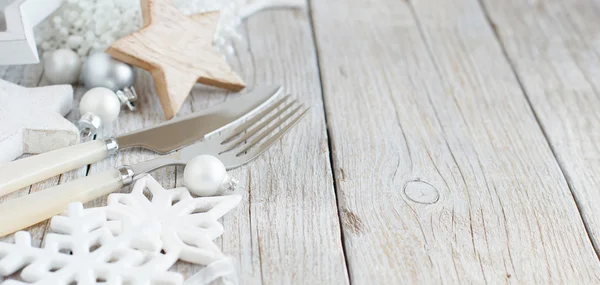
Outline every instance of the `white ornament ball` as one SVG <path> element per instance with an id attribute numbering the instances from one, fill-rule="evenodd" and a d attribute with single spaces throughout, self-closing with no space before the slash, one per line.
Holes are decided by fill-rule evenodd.
<path id="1" fill-rule="evenodd" d="M 213 196 L 219 193 L 222 188 L 223 184 L 230 180 L 224 164 L 216 157 L 209 155 L 200 155 L 189 161 L 184 170 L 184 184 L 189 191 L 194 194 L 200 196 Z"/>
<path id="2" fill-rule="evenodd" d="M 89 113 L 100 117 L 102 124 L 109 124 L 116 120 L 121 110 L 121 103 L 116 94 L 110 89 L 102 87 L 98 87 L 88 90 L 81 99 L 79 108 L 82 115 Z"/>
<path id="3" fill-rule="evenodd" d="M 54 51 L 44 58 L 44 76 L 53 84 L 75 84 L 78 80 L 81 67 L 81 61 L 77 53 L 69 49 L 61 49 Z"/>

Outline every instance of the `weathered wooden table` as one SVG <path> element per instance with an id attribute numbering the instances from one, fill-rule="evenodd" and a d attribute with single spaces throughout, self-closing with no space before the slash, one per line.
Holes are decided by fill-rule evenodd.
<path id="1" fill-rule="evenodd" d="M 271 11 L 254 16 L 243 26 L 249 46 L 240 46 L 232 62 L 250 85 L 280 83 L 313 107 L 309 116 L 278 144 L 254 162 L 231 173 L 241 180 L 243 200 L 240 206 L 223 219 L 226 232 L 218 241 L 225 253 L 238 259 L 242 284 L 373 284 L 558 283 L 600 283 L 600 262 L 598 256 L 600 237 L 600 56 L 600 2 L 596 0 L 377 0 L 311 1 L 304 11 Z M 136 87 L 141 95 L 140 112 L 123 114 L 117 123 L 104 129 L 101 136 L 120 134 L 164 121 L 150 77 L 142 72 Z M 135 150 L 24 189 L 9 198 L 33 192 L 120 164 L 135 163 L 155 156 L 150 152 Z M 185 115 L 227 99 L 225 92 L 197 87 L 179 115 Z M 43 84 L 41 66 L 20 66 L 1 69 L 3 79 L 29 86 Z M 168 168 L 153 174 L 166 188 L 182 185 L 182 169 Z M 47 222 L 30 228 L 39 241 L 43 240 Z M 197 268 L 181 263 L 176 268 L 190 276 Z"/>

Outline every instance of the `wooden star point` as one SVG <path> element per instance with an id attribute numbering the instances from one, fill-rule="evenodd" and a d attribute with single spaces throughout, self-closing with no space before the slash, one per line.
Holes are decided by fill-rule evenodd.
<path id="1" fill-rule="evenodd" d="M 144 27 L 138 31 L 118 40 L 109 47 L 106 52 L 117 59 L 147 70 L 152 74 L 164 113 L 167 119 L 171 119 L 181 107 L 196 82 L 229 90 L 238 91 L 245 87 L 244 82 L 230 67 L 223 56 L 214 49 L 212 42 L 219 16 L 219 11 L 187 16 L 182 13 L 167 0 L 141 0 L 141 4 L 144 21 Z"/>

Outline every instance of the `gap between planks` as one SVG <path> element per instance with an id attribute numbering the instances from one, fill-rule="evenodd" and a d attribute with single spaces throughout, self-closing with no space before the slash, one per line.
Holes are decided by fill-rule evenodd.
<path id="1" fill-rule="evenodd" d="M 340 193 L 338 191 L 338 178 L 335 169 L 338 169 L 333 156 L 333 151 L 332 136 L 330 130 L 330 124 L 327 112 L 327 104 L 325 97 L 322 74 L 321 71 L 321 64 L 318 46 L 319 42 L 315 32 L 312 5 L 313 0 L 306 0 L 312 40 L 313 41 L 319 78 L 319 85 L 321 98 L 323 103 L 323 111 L 326 129 L 327 141 L 327 145 L 329 152 L 329 162 L 331 170 L 331 175 L 333 179 L 333 190 L 334 190 L 337 209 L 337 216 L 340 227 L 340 234 L 344 260 L 346 272 L 348 280 L 348 284 L 353 284 L 350 272 L 349 261 L 348 259 L 346 245 L 344 241 L 345 235 L 343 229 L 344 225 L 340 213 L 342 210 L 339 197 Z"/>
<path id="2" fill-rule="evenodd" d="M 581 207 L 582 202 L 579 199 L 572 181 L 567 174 L 564 164 L 560 162 L 557 149 L 551 142 L 547 130 L 545 129 L 541 119 L 532 102 L 529 94 L 516 68 L 513 60 L 509 55 L 506 49 L 506 45 L 501 38 L 497 27 L 492 20 L 484 0 L 478 0 L 479 3 L 488 23 L 493 31 L 496 41 L 498 42 L 502 49 L 503 54 L 507 61 L 523 93 L 536 121 L 540 127 L 542 133 L 545 138 L 550 149 L 557 163 L 571 193 L 576 205 L 578 211 L 580 215 L 590 242 L 592 244 L 597 257 L 600 261 L 600 246 L 597 240 L 594 239 L 590 227 L 591 227 Z"/>

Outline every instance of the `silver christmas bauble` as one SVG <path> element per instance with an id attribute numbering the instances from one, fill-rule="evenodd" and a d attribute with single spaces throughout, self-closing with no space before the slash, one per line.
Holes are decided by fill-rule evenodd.
<path id="1" fill-rule="evenodd" d="M 117 60 L 113 58 L 109 55 L 104 53 L 95 53 L 88 57 L 83 66 L 81 74 L 82 80 L 86 88 L 104 87 L 110 89 L 115 92 L 134 85 L 135 79 L 135 72 L 132 66 Z"/>
<path id="2" fill-rule="evenodd" d="M 53 84 L 72 84 L 77 82 L 81 67 L 81 61 L 78 54 L 69 49 L 59 49 L 44 57 L 44 76 Z"/>

